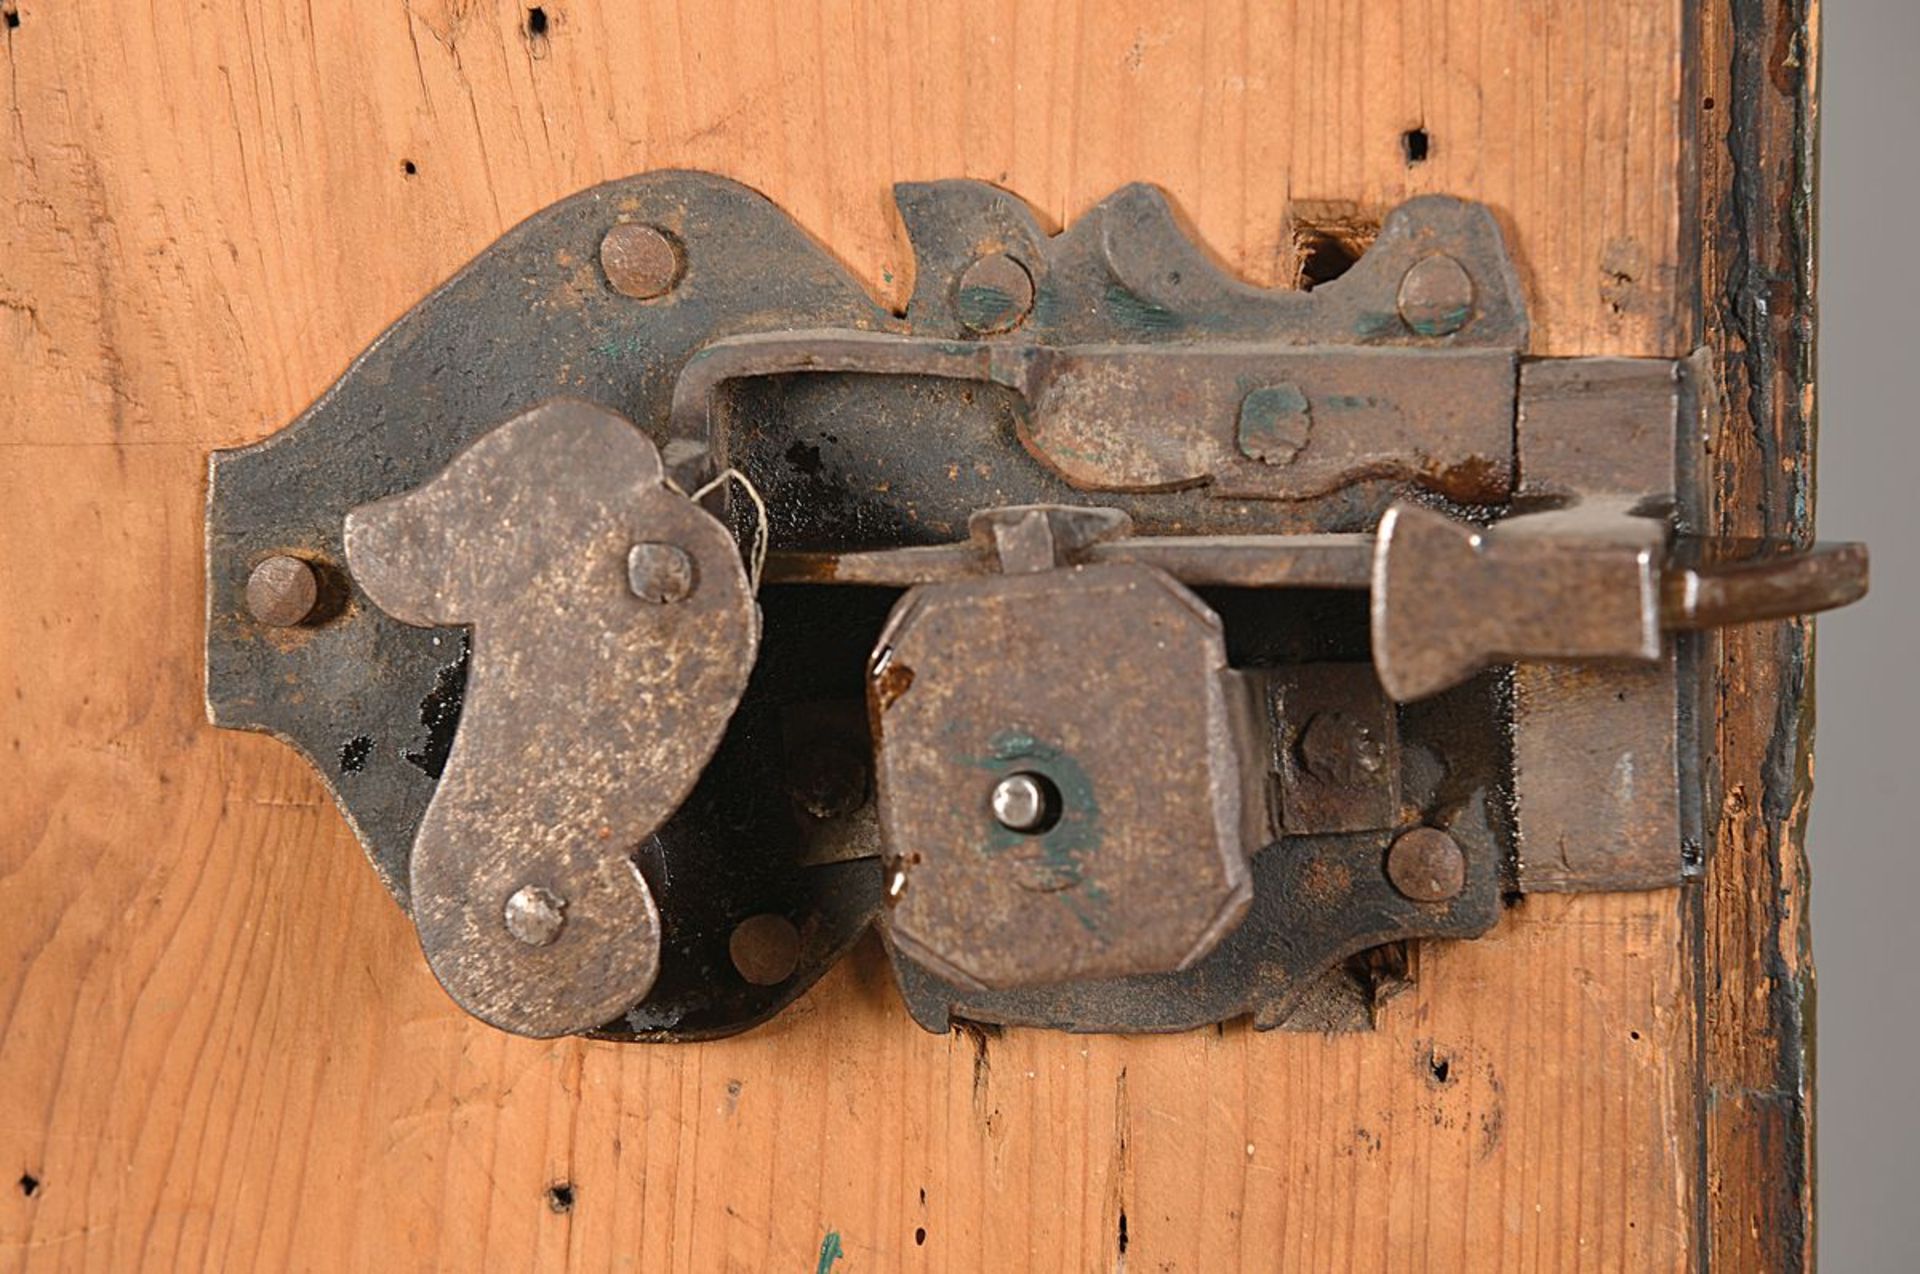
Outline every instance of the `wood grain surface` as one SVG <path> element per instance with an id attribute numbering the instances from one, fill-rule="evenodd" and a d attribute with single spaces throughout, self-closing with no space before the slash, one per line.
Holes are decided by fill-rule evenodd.
<path id="1" fill-rule="evenodd" d="M 1534 353 L 1682 354 L 1698 328 L 1687 0 L 1279 0 L 1271 4 L 1023 0 L 963 5 L 721 0 L 683 6 L 556 0 L 539 10 L 461 0 L 345 6 L 212 0 L 188 6 L 2 0 L 7 109 L 0 205 L 0 937 L 0 1266 L 33 1268 L 834 1270 L 1654 1270 L 1692 1267 L 1703 1213 L 1697 905 L 1680 892 L 1530 899 L 1482 941 L 1419 950 L 1416 982 L 1366 1035 L 1258 1035 L 1242 1024 L 1161 1039 L 922 1033 L 909 1022 L 870 943 L 774 1025 L 727 1043 L 663 1048 L 511 1039 L 465 1018 L 432 983 L 410 932 L 307 767 L 271 739 L 213 731 L 203 720 L 201 526 L 206 450 L 266 436 L 321 391 L 382 327 L 516 220 L 587 183 L 660 166 L 708 167 L 763 189 L 884 298 L 905 298 L 912 264 L 887 193 L 893 179 L 975 176 L 1008 185 L 1058 225 L 1131 179 L 1162 183 L 1214 254 L 1256 283 L 1289 284 L 1299 267 L 1291 217 L 1363 219 L 1423 191 L 1488 200 L 1503 220 L 1535 308 Z M 1418 128 L 1430 149 L 1410 164 L 1404 134 Z"/>

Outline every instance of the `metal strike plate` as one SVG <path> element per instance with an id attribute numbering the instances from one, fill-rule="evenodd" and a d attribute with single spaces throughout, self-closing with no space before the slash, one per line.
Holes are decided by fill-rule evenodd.
<path id="1" fill-rule="evenodd" d="M 381 336 L 297 422 L 259 445 L 213 456 L 208 511 L 208 699 L 215 724 L 275 732 L 321 771 L 454 1000 L 506 1030 L 647 1040 L 707 1038 L 746 1029 L 790 1003 L 877 923 L 910 1012 L 932 1030 L 959 1018 L 1084 1030 L 1167 1031 L 1249 1014 L 1260 1027 L 1363 1025 L 1404 940 L 1482 934 L 1516 891 L 1661 888 L 1698 870 L 1702 629 L 1844 605 L 1866 588 L 1860 547 L 1735 544 L 1708 539 L 1694 452 L 1718 397 L 1704 359 L 1528 359 L 1525 302 L 1494 217 L 1477 204 L 1427 196 L 1390 211 L 1351 270 L 1308 291 L 1252 288 L 1215 268 L 1151 187 L 1126 187 L 1053 236 L 1012 195 L 979 182 L 908 184 L 895 191 L 916 259 L 907 312 L 887 311 L 765 199 L 721 177 L 654 173 L 582 192 L 519 225 Z"/>

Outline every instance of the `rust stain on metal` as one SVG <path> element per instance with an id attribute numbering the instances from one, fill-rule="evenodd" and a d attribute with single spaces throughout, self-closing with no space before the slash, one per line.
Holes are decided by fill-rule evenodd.
<path id="1" fill-rule="evenodd" d="M 1281 829 L 1294 835 L 1388 829 L 1400 820 L 1399 741 L 1396 712 L 1368 663 L 1299 665 L 1267 673 L 1266 704 L 1273 747 L 1272 767 L 1279 778 L 1278 803 Z"/>

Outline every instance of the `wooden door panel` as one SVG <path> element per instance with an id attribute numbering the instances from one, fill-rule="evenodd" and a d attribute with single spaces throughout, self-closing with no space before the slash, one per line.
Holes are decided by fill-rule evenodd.
<path id="1" fill-rule="evenodd" d="M 179 13 L 8 0 L 7 238 L 0 264 L 0 690 L 0 889 L 10 921 L 0 929 L 0 1182 L 0 1260 L 33 1268 L 245 1267 L 762 1269 L 1668 1269 L 1693 1265 L 1721 1224 L 1702 1195 L 1705 1119 L 1735 1157 L 1759 1144 L 1702 1101 L 1711 1072 L 1765 1094 L 1780 1073 L 1745 1074 L 1743 1029 L 1772 1048 L 1777 1016 L 1744 1006 L 1704 1024 L 1699 958 L 1744 970 L 1779 919 L 1730 867 L 1719 892 L 1529 898 L 1483 940 L 1420 949 L 1416 983 L 1363 1035 L 1257 1034 L 1243 1024 L 1163 1038 L 920 1032 L 906 1017 L 871 941 L 775 1024 L 728 1042 L 663 1048 L 510 1038 L 468 1019 L 445 998 L 319 782 L 286 747 L 204 724 L 200 662 L 205 451 L 262 438 L 307 404 L 384 325 L 521 217 L 590 183 L 659 166 L 710 168 L 762 189 L 888 301 L 905 301 L 912 259 L 889 202 L 892 180 L 969 175 L 1007 185 L 1060 225 L 1129 180 L 1161 183 L 1213 253 L 1255 283 L 1291 284 L 1300 263 L 1291 217 L 1366 219 L 1412 194 L 1448 191 L 1492 204 L 1524 273 L 1538 354 L 1683 354 L 1702 333 L 1697 60 L 1743 35 L 1680 0 L 929 4 L 721 1 L 685 7 L 558 0 L 538 10 L 466 0 L 332 7 L 216 1 Z M 1784 839 L 1770 830 L 1742 852 L 1777 864 Z M 1766 758 L 1735 739 L 1728 774 Z"/>

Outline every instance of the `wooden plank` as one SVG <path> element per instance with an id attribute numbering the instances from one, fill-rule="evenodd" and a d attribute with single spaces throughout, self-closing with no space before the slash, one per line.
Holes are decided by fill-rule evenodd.
<path id="1" fill-rule="evenodd" d="M 1799 1272 L 1813 1267 L 1812 994 L 1804 830 L 1812 783 L 1812 621 L 1728 629 L 1720 641 L 1713 687 L 1720 808 L 1699 909 L 1695 980 L 1702 1026 L 1703 1249 L 1715 1269 Z M 1704 8 L 1699 34 L 1698 130 L 1702 201 L 1700 267 L 1702 334 L 1716 358 L 1725 401 L 1710 446 L 1714 529 L 1721 534 L 1812 538 L 1815 249 L 1813 231 L 1819 54 L 1819 0 L 1734 0 Z"/>
<path id="2" fill-rule="evenodd" d="M 1684 0 L 1103 4 L 1026 0 L 967 6 L 725 0 L 697 6 L 550 3 L 538 35 L 523 8 L 447 0 L 335 9 L 216 0 L 181 17 L 22 0 L 7 30 L 6 251 L 0 258 L 0 704 L 0 876 L 11 922 L 0 933 L 0 1171 L 33 1178 L 0 1201 L 0 1255 L 30 1267 L 518 1267 L 546 1261 L 645 1269 L 1670 1269 L 1688 1265 L 1698 1210 L 1697 1024 L 1678 893 L 1534 899 L 1487 939 L 1418 953 L 1419 982 L 1364 1036 L 1257 1035 L 1241 1025 L 1166 1039 L 926 1036 L 910 1025 L 868 947 L 773 1027 L 730 1042 L 667 1049 L 509 1039 L 463 1018 L 430 981 L 409 932 L 305 766 L 272 740 L 213 732 L 199 719 L 200 503 L 204 449 L 263 437 L 322 389 L 379 328 L 519 217 L 590 182 L 655 166 L 711 167 L 765 189 L 886 298 L 906 296 L 910 259 L 886 198 L 891 179 L 966 175 L 1003 182 L 1060 223 L 1134 178 L 1165 184 L 1210 248 L 1254 281 L 1285 283 L 1297 267 L 1288 209 L 1363 215 L 1426 190 L 1490 200 L 1504 219 L 1535 303 L 1537 353 L 1674 354 L 1692 330 L 1692 247 L 1681 235 Z M 1425 129 L 1429 158 L 1408 164 L 1402 134 Z"/>

